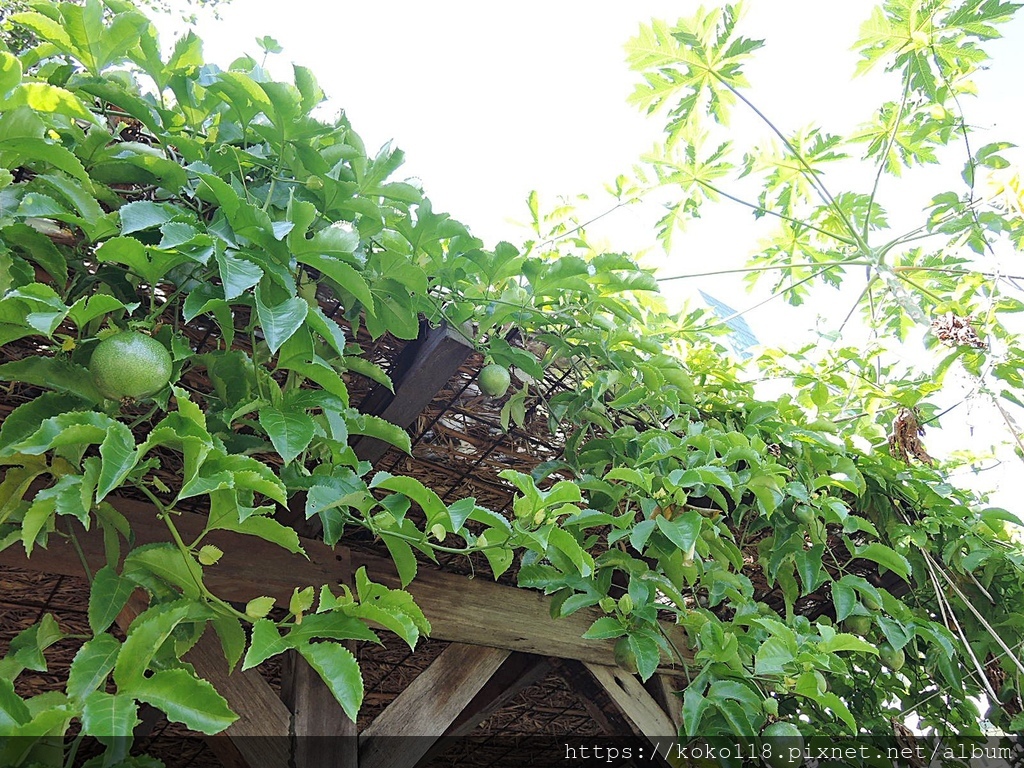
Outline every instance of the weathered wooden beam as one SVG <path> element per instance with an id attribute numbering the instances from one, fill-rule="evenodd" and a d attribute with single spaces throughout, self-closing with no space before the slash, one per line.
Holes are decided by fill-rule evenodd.
<path id="1" fill-rule="evenodd" d="M 585 663 L 586 668 L 619 709 L 651 744 L 656 749 L 659 744 L 665 749 L 676 739 L 677 731 L 668 715 L 647 691 L 636 676 L 619 667 L 614 667 Z"/>
<path id="2" fill-rule="evenodd" d="M 529 654 L 514 653 L 509 656 L 470 702 L 449 726 L 441 739 L 432 746 L 422 758 L 421 765 L 431 765 L 451 744 L 450 740 L 470 735 L 474 729 L 507 704 L 525 689 L 542 679 L 554 668 L 550 659 Z"/>
<path id="3" fill-rule="evenodd" d="M 669 717 L 677 733 L 682 725 L 681 699 L 678 694 L 681 689 L 680 679 L 672 676 L 657 674 L 649 679 L 644 685 L 645 689 L 649 692 L 658 704 Z"/>
<path id="4" fill-rule="evenodd" d="M 581 636 L 602 613 L 597 609 L 586 609 L 556 620 L 550 618 L 550 598 L 536 591 L 512 587 L 423 567 L 408 588 L 432 625 L 432 638 L 607 665 L 614 664 L 614 640 L 586 640 Z M 259 538 L 214 530 L 203 541 L 217 546 L 225 553 L 216 565 L 204 568 L 204 580 L 211 591 L 226 600 L 242 603 L 266 594 L 286 606 L 295 586 L 337 584 L 345 579 L 344 559 L 346 548 L 331 549 L 318 540 L 300 539 L 309 559 L 303 559 Z M 38 546 L 28 560 L 17 545 L 0 552 L 0 564 L 49 573 L 83 576 L 81 563 L 68 539 L 51 536 L 46 550 Z M 139 501 L 107 498 L 130 519 L 137 545 L 168 540 L 167 529 L 152 507 Z M 351 569 L 366 567 L 369 578 L 394 589 L 402 585 L 390 558 L 351 549 Z M 89 532 L 79 531 L 78 542 L 91 567 L 96 571 L 106 563 L 101 531 L 96 528 Z M 183 512 L 173 519 L 184 540 L 194 540 L 204 528 L 205 516 Z M 687 646 L 683 629 L 666 623 L 662 626 L 684 653 Z M 676 675 L 682 674 L 681 666 L 667 665 L 658 671 Z"/>
<path id="5" fill-rule="evenodd" d="M 432 329 L 425 322 L 418 340 L 407 345 L 396 361 L 391 376 L 394 392 L 379 384 L 364 398 L 359 407 L 361 412 L 377 416 L 403 428 L 410 426 L 458 370 L 473 350 L 464 332 L 445 323 Z M 351 445 L 360 459 L 375 463 L 386 453 L 390 445 L 375 438 L 363 436 L 352 441 Z"/>
<path id="6" fill-rule="evenodd" d="M 508 650 L 452 643 L 364 730 L 359 739 L 359 768 L 414 768 L 436 740 L 441 737 L 510 654 Z"/>
<path id="7" fill-rule="evenodd" d="M 255 669 L 229 673 L 220 643 L 212 629 L 208 629 L 183 659 L 192 664 L 198 674 L 210 682 L 225 699 L 239 718 L 219 736 L 208 740 L 208 744 L 221 763 L 232 768 L 247 766 L 254 768 L 289 768 L 289 731 L 291 714 L 271 687 Z M 117 619 L 118 625 L 126 632 L 135 617 L 145 610 L 146 604 L 141 592 L 135 592 Z"/>
<path id="8" fill-rule="evenodd" d="M 552 665 L 548 658 L 520 653 L 514 653 L 509 656 L 446 730 L 443 736 L 450 738 L 465 736 L 494 713 L 503 707 L 525 689 L 544 678 L 552 670 Z"/>
<path id="9" fill-rule="evenodd" d="M 637 733 L 636 728 L 616 706 L 606 708 L 601 703 L 607 696 L 602 694 L 603 690 L 583 663 L 575 660 L 564 660 L 557 663 L 557 670 L 577 695 L 584 708 L 606 736 L 621 738 L 624 735 Z"/>
<path id="10" fill-rule="evenodd" d="M 285 655 L 282 667 L 282 698 L 292 713 L 292 746 L 295 766 L 303 768 L 358 768 L 358 733 L 356 723 L 349 719 L 320 677 L 296 651 L 290 651 Z"/>
<path id="11" fill-rule="evenodd" d="M 292 714 L 291 728 L 293 757 L 296 768 L 358 768 L 358 725 L 347 716 L 319 675 L 298 652 L 291 650 L 284 655 L 281 673 L 281 698 Z M 344 646 L 350 651 L 355 651 L 355 642 L 347 641 Z M 342 567 L 348 568 L 343 560 Z"/>

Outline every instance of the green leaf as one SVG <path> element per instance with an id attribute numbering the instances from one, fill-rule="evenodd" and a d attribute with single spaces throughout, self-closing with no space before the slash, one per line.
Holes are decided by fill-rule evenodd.
<path id="1" fill-rule="evenodd" d="M 266 341 L 271 353 L 276 353 L 281 347 L 303 324 L 309 310 L 309 305 L 301 298 L 291 298 L 271 307 L 264 303 L 261 288 L 257 286 L 255 296 L 257 313 Z"/>
<path id="2" fill-rule="evenodd" d="M 353 655 L 345 647 L 333 642 L 321 642 L 298 647 L 299 652 L 320 676 L 350 719 L 355 723 L 363 698 L 363 683 L 358 663 Z"/>
<path id="3" fill-rule="evenodd" d="M 115 664 L 121 645 L 117 639 L 108 634 L 98 634 L 83 644 L 73 659 L 68 676 L 67 693 L 73 698 L 81 700 L 92 692 L 103 688 L 107 679 Z"/>
<path id="4" fill-rule="evenodd" d="M 0 51 L 0 98 L 20 84 L 22 75 L 22 68 L 21 63 L 17 57 L 6 51 Z"/>
<path id="5" fill-rule="evenodd" d="M 216 253 L 216 259 L 219 269 L 225 300 L 230 301 L 241 295 L 249 289 L 257 285 L 264 275 L 264 271 L 260 267 L 244 258 L 238 257 L 232 251 L 225 252 L 219 249 Z"/>
<path id="6" fill-rule="evenodd" d="M 593 574 L 594 562 L 591 554 L 583 549 L 571 533 L 560 527 L 553 527 L 548 537 L 548 544 L 566 555 L 577 569 L 583 578 L 587 578 Z"/>
<path id="7" fill-rule="evenodd" d="M 100 446 L 101 467 L 96 490 L 96 503 L 101 502 L 110 492 L 119 487 L 138 461 L 139 456 L 132 433 L 127 426 L 118 421 L 110 420 L 106 434 Z"/>
<path id="8" fill-rule="evenodd" d="M 857 600 L 856 595 L 852 587 L 846 583 L 846 576 L 839 581 L 833 582 L 831 586 L 831 593 L 836 612 L 836 621 L 841 621 L 850 616 L 857 604 Z"/>
<path id="9" fill-rule="evenodd" d="M 772 636 L 766 639 L 755 654 L 755 674 L 780 674 L 784 672 L 786 665 L 795 660 L 795 655 L 789 644 L 781 637 Z"/>
<path id="10" fill-rule="evenodd" d="M 213 617 L 210 622 L 218 635 L 227 662 L 229 674 L 236 667 L 245 650 L 247 637 L 240 621 L 232 616 L 221 616 Z"/>
<path id="11" fill-rule="evenodd" d="M 118 211 L 121 223 L 121 235 L 127 235 L 139 231 L 158 227 L 185 215 L 185 211 L 167 203 L 159 203 L 144 200 L 129 203 L 121 207 Z"/>
<path id="12" fill-rule="evenodd" d="M 877 542 L 873 542 L 857 548 L 855 556 L 873 561 L 897 574 L 906 581 L 910 581 L 911 566 L 906 558 L 889 547 Z"/>
<path id="13" fill-rule="evenodd" d="M 591 627 L 581 636 L 586 639 L 604 639 L 621 637 L 628 632 L 619 620 L 610 616 L 604 616 L 595 620 Z"/>
<path id="14" fill-rule="evenodd" d="M 14 727 L 29 723 L 32 717 L 30 711 L 25 703 L 16 693 L 12 682 L 4 677 L 0 677 L 0 728 L 9 733 Z"/>
<path id="15" fill-rule="evenodd" d="M 438 523 L 447 524 L 446 530 L 452 530 L 447 507 L 435 492 L 413 477 L 405 476 L 393 476 L 386 472 L 378 472 L 369 484 L 368 488 L 388 490 L 403 494 L 421 507 L 426 515 L 428 528 Z"/>
<path id="16" fill-rule="evenodd" d="M 137 616 L 130 626 L 125 641 L 117 658 L 114 668 L 114 678 L 119 690 L 129 691 L 145 679 L 144 675 L 155 655 L 177 626 L 187 619 L 192 608 L 188 600 L 179 600 L 174 602 L 153 606 Z"/>
<path id="17" fill-rule="evenodd" d="M 846 633 L 838 633 L 833 636 L 823 640 L 818 643 L 818 649 L 823 652 L 855 651 L 874 655 L 878 656 L 878 650 L 874 645 L 855 635 Z"/>
<path id="18" fill-rule="evenodd" d="M 697 511 L 689 510 L 670 521 L 661 516 L 655 519 L 656 527 L 674 544 L 684 553 L 691 552 L 700 533 L 703 518 Z"/>
<path id="19" fill-rule="evenodd" d="M 114 695 L 94 689 L 87 697 L 82 712 L 82 728 L 84 734 L 94 736 L 102 743 L 111 746 L 118 742 L 125 742 L 121 748 L 126 753 L 134 729 L 140 721 L 137 716 L 137 705 L 134 696 L 120 693 Z"/>
<path id="20" fill-rule="evenodd" d="M 412 454 L 410 435 L 403 429 L 381 418 L 368 414 L 357 414 L 347 419 L 350 434 L 363 435 L 381 440 L 400 449 L 407 454 Z"/>
<path id="21" fill-rule="evenodd" d="M 333 281 L 346 293 L 353 297 L 370 312 L 374 311 L 374 302 L 372 294 L 364 278 L 350 265 L 339 259 L 314 253 L 304 253 L 295 255 L 298 260 L 316 269 Z"/>
<path id="22" fill-rule="evenodd" d="M 90 628 L 95 636 L 103 632 L 110 626 L 124 607 L 136 585 L 130 580 L 117 574 L 113 567 L 107 565 L 97 572 L 92 583 L 89 597 L 88 616 Z"/>
<path id="23" fill-rule="evenodd" d="M 313 420 L 306 412 L 297 410 L 283 411 L 272 408 L 264 408 L 259 411 L 259 422 L 267 434 L 279 455 L 287 465 L 307 448 L 315 434 L 315 426 Z"/>
<path id="24" fill-rule="evenodd" d="M 183 553 L 175 544 L 165 542 L 138 547 L 125 558 L 123 574 L 145 585 L 149 574 L 163 582 L 179 589 L 187 598 L 198 599 L 202 593 L 202 568 L 191 554 Z"/>
<path id="25" fill-rule="evenodd" d="M 281 636 L 275 623 L 265 618 L 262 618 L 254 622 L 249 646 L 242 665 L 242 671 L 256 667 L 265 660 L 284 652 L 289 649 L 289 645 Z"/>
<path id="26" fill-rule="evenodd" d="M 189 729 L 209 735 L 219 734 L 239 718 L 208 681 L 195 677 L 185 669 L 158 670 L 150 678 L 143 678 L 130 688 L 130 695 L 163 711 L 172 722 L 182 723 Z"/>
<path id="27" fill-rule="evenodd" d="M 389 534 L 387 530 L 380 530 L 379 534 L 390 554 L 398 572 L 402 588 L 406 588 L 416 576 L 418 567 L 415 555 L 409 543 L 405 540 Z"/>
<path id="28" fill-rule="evenodd" d="M 104 399 L 93 383 L 91 375 L 86 368 L 62 359 L 48 357 L 32 356 L 0 365 L 0 381 L 22 382 L 48 389 L 54 389 L 74 394 L 91 403 L 100 403 Z"/>

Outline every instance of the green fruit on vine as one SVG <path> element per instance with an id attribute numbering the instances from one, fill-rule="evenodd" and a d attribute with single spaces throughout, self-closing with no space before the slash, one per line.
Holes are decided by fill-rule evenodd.
<path id="1" fill-rule="evenodd" d="M 172 359 L 165 346 L 151 337 L 136 331 L 122 331 L 104 339 L 96 346 L 89 363 L 89 369 L 96 387 L 104 396 L 115 400 L 144 398 L 155 394 L 169 383 L 172 371 Z"/>
<path id="2" fill-rule="evenodd" d="M 632 674 L 636 674 L 638 671 L 637 657 L 630 644 L 628 637 L 622 637 L 615 643 L 614 653 L 615 663 L 623 669 Z"/>
<path id="3" fill-rule="evenodd" d="M 895 649 L 886 642 L 879 647 L 879 653 L 881 661 L 894 672 L 898 672 L 905 665 L 905 652 L 901 649 Z"/>
<path id="4" fill-rule="evenodd" d="M 863 636 L 867 635 L 871 631 L 872 623 L 871 617 L 860 615 L 851 615 L 843 621 L 844 628 L 847 632 Z"/>
<path id="5" fill-rule="evenodd" d="M 805 505 L 799 505 L 796 510 L 796 518 L 802 523 L 809 526 L 812 522 L 817 520 L 817 517 L 813 508 Z"/>
<path id="6" fill-rule="evenodd" d="M 875 598 L 868 594 L 862 592 L 861 600 L 865 608 L 871 611 L 877 611 L 881 609 L 881 605 Z"/>
<path id="7" fill-rule="evenodd" d="M 771 748 L 762 752 L 762 758 L 766 765 L 776 768 L 791 768 L 801 765 L 803 761 L 804 741 L 802 734 L 796 726 L 790 723 L 779 721 L 769 725 L 762 731 L 762 741 Z"/>
<path id="8" fill-rule="evenodd" d="M 496 364 L 490 364 L 483 368 L 478 377 L 478 383 L 482 391 L 489 396 L 494 397 L 501 397 L 505 395 L 511 383 L 511 379 L 509 371 L 505 368 Z"/>

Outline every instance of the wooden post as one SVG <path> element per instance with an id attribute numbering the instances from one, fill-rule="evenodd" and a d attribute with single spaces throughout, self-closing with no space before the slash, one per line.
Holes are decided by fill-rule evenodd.
<path id="1" fill-rule="evenodd" d="M 509 651 L 453 643 L 403 691 L 388 706 L 360 736 L 359 768 L 414 768 L 438 738 L 442 736 L 509 656 Z"/>
<path id="2" fill-rule="evenodd" d="M 291 713 L 292 754 L 296 768 L 358 768 L 358 725 L 348 717 L 319 675 L 297 651 L 291 650 L 284 655 L 281 676 L 282 685 L 281 696 Z M 346 551 L 339 564 L 341 571 L 339 581 L 351 584 L 352 576 Z M 344 644 L 349 651 L 355 652 L 355 642 L 349 641 Z"/>
<path id="3" fill-rule="evenodd" d="M 289 734 L 290 714 L 275 692 L 255 669 L 229 673 L 220 643 L 212 629 L 208 629 L 185 657 L 200 676 L 209 681 L 240 718 L 219 736 L 206 740 L 222 764 L 231 768 L 289 768 L 288 738 Z M 117 619 L 118 625 L 127 632 L 133 620 L 146 609 L 146 601 L 141 592 L 136 591 Z"/>

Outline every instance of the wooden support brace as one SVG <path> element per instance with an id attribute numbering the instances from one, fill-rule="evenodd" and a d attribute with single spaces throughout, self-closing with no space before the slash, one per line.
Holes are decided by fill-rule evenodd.
<path id="1" fill-rule="evenodd" d="M 407 345 L 397 360 L 391 374 L 394 392 L 381 385 L 376 386 L 359 406 L 362 412 L 380 417 L 402 428 L 408 427 L 424 410 L 438 393 L 450 380 L 473 350 L 464 333 L 446 324 L 431 329 L 425 322 L 419 338 L 415 343 Z M 375 438 L 362 436 L 350 443 L 360 459 L 375 463 L 386 453 L 391 445 Z"/>
<path id="2" fill-rule="evenodd" d="M 613 667 L 586 663 L 586 668 L 619 709 L 652 745 L 672 743 L 676 738 L 677 730 L 668 715 L 647 691 L 637 677 L 617 666 Z"/>
<path id="3" fill-rule="evenodd" d="M 453 643 L 388 706 L 360 736 L 359 768 L 414 768 L 438 738 L 444 734 L 471 702 L 509 655 L 507 650 Z"/>

